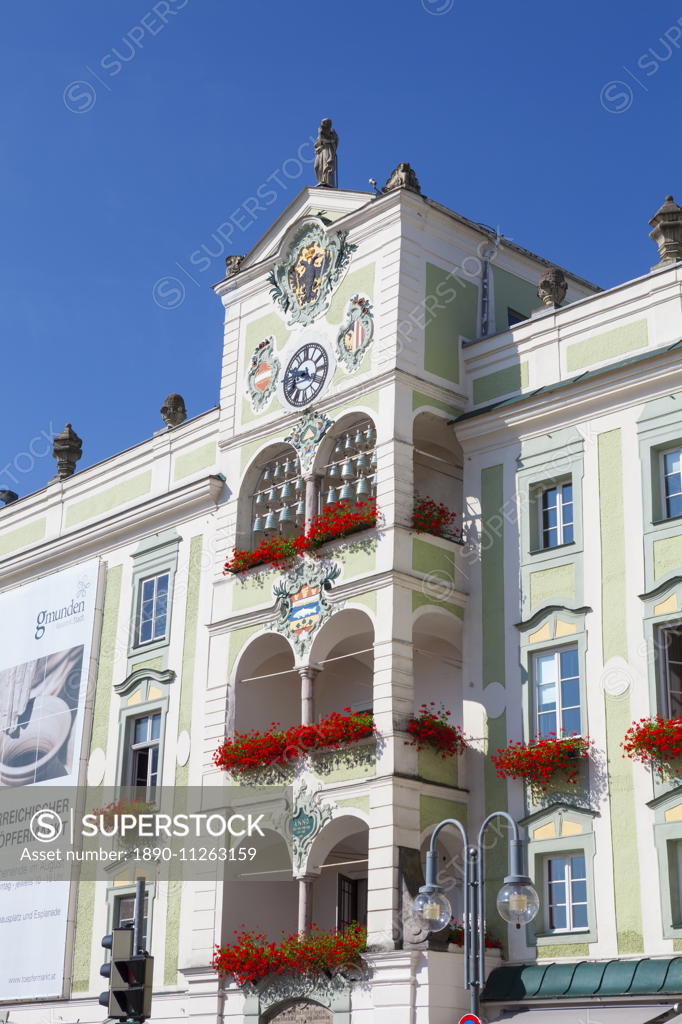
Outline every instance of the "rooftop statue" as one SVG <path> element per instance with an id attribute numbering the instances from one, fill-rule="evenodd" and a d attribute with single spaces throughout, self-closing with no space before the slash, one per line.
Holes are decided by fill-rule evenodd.
<path id="1" fill-rule="evenodd" d="M 313 145 L 316 153 L 314 167 L 318 185 L 334 188 L 338 187 L 338 175 L 337 160 L 338 136 L 332 127 L 332 119 L 326 118 L 321 121 L 318 137 Z"/>

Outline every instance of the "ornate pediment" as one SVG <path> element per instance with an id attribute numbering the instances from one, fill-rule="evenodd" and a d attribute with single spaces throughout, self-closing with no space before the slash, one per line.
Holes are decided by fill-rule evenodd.
<path id="1" fill-rule="evenodd" d="M 347 231 L 328 232 L 326 225 L 318 218 L 306 220 L 296 232 L 286 247 L 282 258 L 270 273 L 271 297 L 285 315 L 288 324 L 306 326 L 312 323 L 325 312 L 329 305 L 333 291 L 347 270 L 351 254 L 358 247 L 347 242 Z"/>

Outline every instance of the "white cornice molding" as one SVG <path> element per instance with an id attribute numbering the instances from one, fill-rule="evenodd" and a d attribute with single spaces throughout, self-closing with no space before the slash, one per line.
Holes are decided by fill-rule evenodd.
<path id="1" fill-rule="evenodd" d="M 48 538 L 0 559 L 0 571 L 4 588 L 13 586 L 33 577 L 46 574 L 98 555 L 105 556 L 107 551 L 133 542 L 159 530 L 178 525 L 218 506 L 225 484 L 221 477 L 210 475 L 163 494 L 146 499 L 123 511 L 115 512 L 88 525 L 77 528 L 62 536 Z"/>

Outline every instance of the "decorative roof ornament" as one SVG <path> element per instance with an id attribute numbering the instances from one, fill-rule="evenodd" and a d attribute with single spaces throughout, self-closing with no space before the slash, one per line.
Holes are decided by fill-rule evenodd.
<path id="1" fill-rule="evenodd" d="M 174 427 L 179 425 L 187 419 L 187 414 L 184 400 L 182 396 L 176 393 L 171 393 L 165 399 L 160 411 L 163 419 L 167 427 Z"/>
<path id="2" fill-rule="evenodd" d="M 382 190 L 385 193 L 396 189 L 403 188 L 421 194 L 421 189 L 420 184 L 415 172 L 407 162 L 401 162 L 392 172 Z"/>
<path id="3" fill-rule="evenodd" d="M 538 284 L 537 294 L 546 308 L 551 309 L 559 308 L 565 299 L 568 285 L 563 271 L 556 267 L 549 267 L 542 272 Z"/>
<path id="4" fill-rule="evenodd" d="M 241 268 L 241 264 L 245 258 L 245 254 L 234 254 L 226 257 L 225 261 L 226 267 L 226 276 L 228 279 L 238 274 Z"/>
<path id="5" fill-rule="evenodd" d="M 652 229 L 649 236 L 658 246 L 659 256 L 659 262 L 654 268 L 675 263 L 682 260 L 682 209 L 674 200 L 672 195 L 667 195 L 664 203 L 649 222 Z"/>
<path id="6" fill-rule="evenodd" d="M 304 477 L 311 474 L 316 453 L 321 441 L 333 423 L 323 412 L 315 412 L 309 409 L 301 417 L 284 440 L 294 448 L 298 454 L 301 467 L 301 472 Z"/>
<path id="7" fill-rule="evenodd" d="M 83 442 L 74 431 L 70 423 L 67 423 L 63 431 L 54 437 L 53 446 L 53 456 L 57 461 L 57 470 L 59 478 L 63 479 L 72 475 L 75 471 L 76 462 L 81 458 Z"/>
<path id="8" fill-rule="evenodd" d="M 0 499 L 4 504 L 6 506 L 12 503 L 18 499 L 18 494 L 10 490 L 4 489 L 0 489 Z"/>
<path id="9" fill-rule="evenodd" d="M 338 135 L 332 127 L 332 119 L 326 118 L 321 121 L 318 136 L 314 142 L 315 156 L 314 168 L 317 179 L 318 186 L 338 188 L 338 163 L 337 159 Z"/>

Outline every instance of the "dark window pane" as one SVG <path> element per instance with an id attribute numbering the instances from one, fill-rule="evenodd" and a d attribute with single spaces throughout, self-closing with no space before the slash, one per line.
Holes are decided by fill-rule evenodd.
<path id="1" fill-rule="evenodd" d="M 561 685 L 562 705 L 565 709 L 576 707 L 580 705 L 579 688 L 579 680 L 575 679 L 563 680 Z"/>
<path id="2" fill-rule="evenodd" d="M 571 858 L 571 869 L 572 877 L 578 879 L 582 879 L 586 878 L 586 872 L 585 859 L 583 855 L 576 855 Z"/>
<path id="3" fill-rule="evenodd" d="M 146 716 L 135 720 L 134 725 L 134 729 L 133 742 L 136 744 L 146 742 L 148 737 L 148 726 L 149 720 Z"/>
<path id="4" fill-rule="evenodd" d="M 579 669 L 578 652 L 577 648 L 569 648 L 561 651 L 560 656 L 560 666 L 562 679 L 569 677 L 577 677 L 579 674 Z"/>
<path id="5" fill-rule="evenodd" d="M 670 703 L 669 712 L 672 717 L 679 717 L 682 713 L 682 694 L 678 693 L 671 693 L 669 696 L 669 705 Z"/>
<path id="6" fill-rule="evenodd" d="M 586 903 L 587 899 L 587 894 L 586 881 L 573 881 L 571 887 L 571 896 L 573 903 Z"/>
<path id="7" fill-rule="evenodd" d="M 682 495 L 678 494 L 667 498 L 667 517 L 674 517 L 682 515 Z"/>
<path id="8" fill-rule="evenodd" d="M 168 592 L 168 587 L 169 577 L 167 573 L 157 578 L 157 596 L 165 596 Z"/>
<path id="9" fill-rule="evenodd" d="M 572 483 L 565 483 L 562 488 L 562 496 L 564 504 L 572 502 Z"/>
<path id="10" fill-rule="evenodd" d="M 550 928 L 555 929 L 565 929 L 567 926 L 567 921 L 566 908 L 562 906 L 552 906 L 550 912 Z"/>
<path id="11" fill-rule="evenodd" d="M 133 752 L 133 772 L 132 785 L 138 787 L 146 787 L 148 782 L 149 748 L 144 748 Z"/>
<path id="12" fill-rule="evenodd" d="M 541 739 L 557 733 L 557 726 L 556 715 L 553 711 L 552 713 L 539 715 L 538 720 L 538 733 Z"/>
<path id="13" fill-rule="evenodd" d="M 548 862 L 548 876 L 550 881 L 558 879 L 564 880 L 566 867 L 567 862 L 565 858 L 551 858 Z"/>
<path id="14" fill-rule="evenodd" d="M 564 530 L 563 543 L 572 543 L 574 540 L 574 536 L 573 525 L 569 523 L 569 524 L 564 526 Z"/>
<path id="15" fill-rule="evenodd" d="M 151 739 L 158 740 L 160 735 L 160 725 L 161 717 L 160 713 L 156 713 L 151 716 Z"/>
<path id="16" fill-rule="evenodd" d="M 573 908 L 573 928 L 588 928 L 588 920 L 587 905 L 578 905 Z"/>
<path id="17" fill-rule="evenodd" d="M 580 708 L 566 710 L 562 714 L 562 730 L 564 734 L 569 735 L 574 733 L 579 734 L 581 731 Z"/>
<path id="18" fill-rule="evenodd" d="M 665 453 L 664 458 L 664 470 L 666 475 L 673 473 L 678 473 L 682 472 L 682 450 L 676 450 Z"/>

